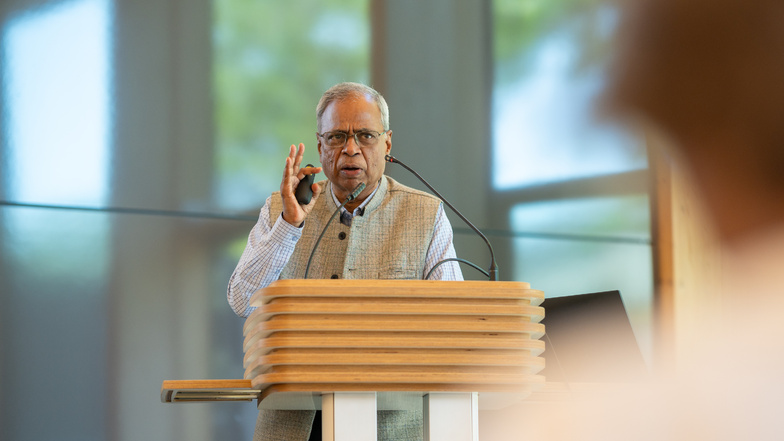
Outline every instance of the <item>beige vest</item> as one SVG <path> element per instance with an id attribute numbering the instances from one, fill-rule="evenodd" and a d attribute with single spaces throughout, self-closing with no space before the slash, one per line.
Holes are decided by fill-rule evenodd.
<path id="1" fill-rule="evenodd" d="M 402 185 L 384 175 L 376 193 L 365 207 L 364 216 L 354 216 L 351 227 L 341 224 L 338 213 L 330 224 L 313 257 L 308 278 L 322 278 L 369 279 L 420 279 L 424 277 L 425 257 L 434 233 L 434 224 L 441 200 L 431 195 Z M 309 257 L 316 241 L 336 207 L 326 180 L 318 183 L 322 191 L 304 224 L 302 235 L 291 258 L 280 274 L 280 279 L 303 278 Z M 271 197 L 270 222 L 274 223 L 282 211 L 282 202 L 278 192 Z"/>

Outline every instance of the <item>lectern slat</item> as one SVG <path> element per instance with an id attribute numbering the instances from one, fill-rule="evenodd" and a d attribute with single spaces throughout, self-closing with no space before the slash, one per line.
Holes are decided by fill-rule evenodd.
<path id="1" fill-rule="evenodd" d="M 493 349 L 544 349 L 544 343 L 539 340 L 531 340 L 527 334 L 503 333 L 435 333 L 423 332 L 417 333 L 395 332 L 277 332 L 268 337 L 257 340 L 258 345 L 256 349 L 265 348 L 269 350 L 287 347 L 316 347 L 335 348 L 356 347 L 379 348 L 459 348 L 474 349 L 478 348 Z M 253 344 L 246 346 L 245 351 L 252 350 Z"/>
<path id="2" fill-rule="evenodd" d="M 359 372 L 350 371 L 296 372 L 278 373 L 274 372 L 260 375 L 251 379 L 255 388 L 263 388 L 272 384 L 309 383 L 313 382 L 322 383 L 350 383 L 354 384 L 367 383 L 380 383 L 384 382 L 405 384 L 440 383 L 463 384 L 508 384 L 523 383 L 532 379 L 533 375 L 526 374 L 474 372 L 464 372 L 420 371 L 403 372 L 387 371 L 381 372 L 375 371 Z"/>
<path id="3" fill-rule="evenodd" d="M 504 299 L 513 298 L 529 298 L 532 305 L 539 305 L 545 297 L 541 291 L 531 289 L 529 284 L 522 282 L 500 282 L 458 281 L 390 280 L 352 280 L 338 279 L 334 280 L 312 279 L 309 280 L 280 280 L 257 292 L 252 296 L 250 302 L 251 306 L 260 306 L 274 298 L 287 297 L 367 297 L 371 296 L 380 297 L 449 298 L 471 298 L 475 297 Z"/>
<path id="4" fill-rule="evenodd" d="M 339 364 L 397 364 L 446 365 L 505 365 L 509 366 L 530 364 L 544 367 L 544 359 L 533 355 L 528 350 L 446 349 L 378 349 L 374 348 L 362 349 L 347 348 L 330 350 L 321 348 L 301 349 L 292 349 L 288 348 L 277 350 L 268 354 L 246 357 L 244 365 L 263 365 L 312 364 L 315 360 L 322 364 L 334 365 Z"/>
<path id="5" fill-rule="evenodd" d="M 338 314 L 350 316 L 358 314 L 369 315 L 379 315 L 404 314 L 415 317 L 422 315 L 504 316 L 527 316 L 531 322 L 540 322 L 544 316 L 544 308 L 528 305 L 526 300 L 511 300 L 505 303 L 500 300 L 483 302 L 475 299 L 393 299 L 375 298 L 370 303 L 366 298 L 359 303 L 356 298 L 330 298 L 314 300 L 305 298 L 282 298 L 263 305 L 253 312 L 247 319 L 243 328 L 244 333 L 260 322 L 277 315 L 294 314 Z"/>
<path id="6" fill-rule="evenodd" d="M 505 351 L 506 353 L 488 355 L 484 354 L 456 355 L 446 353 L 435 356 L 425 354 L 393 353 L 395 354 L 350 352 L 343 350 L 339 350 L 332 353 L 307 353 L 295 354 L 275 353 L 253 359 L 246 365 L 245 378 L 251 378 L 268 371 L 283 367 L 310 366 L 315 362 L 323 366 L 346 366 L 354 370 L 357 366 L 365 366 L 372 365 L 377 368 L 398 367 L 410 367 L 426 369 L 435 368 L 441 370 L 448 370 L 454 368 L 460 368 L 478 370 L 485 368 L 512 368 L 528 374 L 536 374 L 544 368 L 545 362 L 543 358 L 532 356 L 524 351 Z"/>
<path id="7" fill-rule="evenodd" d="M 540 338 L 544 331 L 544 326 L 537 323 L 530 323 L 527 317 L 481 316 L 464 317 L 456 316 L 387 316 L 375 317 L 363 315 L 348 316 L 324 315 L 298 316 L 278 316 L 266 321 L 260 322 L 247 334 L 246 339 L 248 343 L 253 343 L 256 339 L 265 337 L 276 331 L 378 331 L 473 332 L 526 333 L 531 334 L 536 338 Z"/>

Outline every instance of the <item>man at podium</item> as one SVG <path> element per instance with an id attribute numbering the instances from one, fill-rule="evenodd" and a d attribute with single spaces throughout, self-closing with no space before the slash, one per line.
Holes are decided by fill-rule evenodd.
<path id="1" fill-rule="evenodd" d="M 392 143 L 388 107 L 382 95 L 368 86 L 357 83 L 339 83 L 323 94 L 317 105 L 317 147 L 322 167 L 301 167 L 305 144 L 292 145 L 284 167 L 280 191 L 272 194 L 261 209 L 258 221 L 252 229 L 245 249 L 229 283 L 227 301 L 238 316 L 246 317 L 255 309 L 248 304 L 252 294 L 276 280 L 296 278 L 341 279 L 422 279 L 442 260 L 455 257 L 452 229 L 440 200 L 434 196 L 405 186 L 384 175 L 386 155 L 390 153 Z M 308 440 L 313 418 L 313 411 L 261 411 L 254 439 L 261 440 Z M 437 266 L 429 278 L 436 280 L 463 280 L 458 263 L 451 261 Z M 411 422 L 396 415 L 397 422 L 379 420 L 381 427 L 389 427 L 389 433 L 379 433 L 380 440 L 398 437 L 394 432 L 410 430 Z M 298 185 L 322 170 L 327 179 L 298 190 Z M 297 196 L 312 191 L 309 203 Z"/>

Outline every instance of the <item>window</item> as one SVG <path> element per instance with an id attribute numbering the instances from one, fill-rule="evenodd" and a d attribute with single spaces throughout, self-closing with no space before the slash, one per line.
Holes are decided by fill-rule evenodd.
<path id="1" fill-rule="evenodd" d="M 2 34 L 3 112 L 7 117 L 3 131 L 8 173 L 3 178 L 8 186 L 6 197 L 13 201 L 102 205 L 108 197 L 108 164 L 110 160 L 111 108 L 111 71 L 110 4 L 105 0 L 80 0 L 53 3 L 32 13 L 20 14 L 10 20 Z"/>
<path id="2" fill-rule="evenodd" d="M 493 92 L 493 187 L 502 197 L 501 212 L 507 212 L 509 227 L 514 237 L 514 279 L 527 281 L 550 297 L 619 289 L 643 351 L 650 356 L 652 293 L 652 279 L 648 201 L 646 183 L 646 154 L 643 143 L 633 135 L 600 120 L 594 112 L 604 84 L 610 41 L 618 14 L 612 2 L 601 0 L 495 0 L 494 5 L 494 40 L 495 74 Z"/>
<path id="3" fill-rule="evenodd" d="M 317 164 L 315 137 L 316 128 L 315 107 L 322 93 L 331 86 L 342 81 L 368 82 L 370 67 L 369 1 L 365 0 L 299 0 L 283 2 L 264 2 L 244 0 L 216 0 L 215 5 L 214 46 L 214 78 L 218 201 L 224 208 L 247 209 L 260 207 L 269 194 L 279 189 L 284 161 L 290 145 L 304 143 L 306 147 L 306 162 Z"/>

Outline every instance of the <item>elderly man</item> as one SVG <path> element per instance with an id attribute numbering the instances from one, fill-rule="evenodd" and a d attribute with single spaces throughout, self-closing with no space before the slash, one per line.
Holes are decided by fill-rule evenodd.
<path id="1" fill-rule="evenodd" d="M 308 273 L 308 278 L 387 279 L 422 279 L 439 261 L 455 257 L 452 229 L 439 198 L 402 185 L 384 175 L 386 155 L 390 153 L 392 144 L 388 108 L 384 98 L 374 89 L 358 83 L 341 83 L 325 91 L 317 106 L 317 146 L 322 167 L 301 167 L 305 145 L 292 146 L 286 159 L 280 191 L 270 196 L 261 210 L 259 220 L 251 231 L 246 248 L 230 280 L 227 299 L 238 316 L 247 317 L 254 308 L 249 305 L 251 294 L 278 279 L 303 278 L 315 243 L 335 210 L 363 183 L 365 188 L 341 209 L 340 221 L 330 224 L 313 257 L 313 264 Z M 306 440 L 309 435 L 314 413 L 309 411 L 261 411 L 256 430 L 256 439 Z M 422 437 L 417 422 L 398 415 L 379 415 L 380 439 L 416 439 Z M 313 196 L 309 203 L 300 205 L 295 195 L 297 185 L 307 176 L 323 171 L 328 179 L 311 185 Z M 462 274 L 456 261 L 437 266 L 430 279 L 462 280 Z"/>

